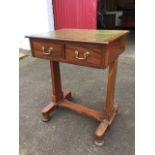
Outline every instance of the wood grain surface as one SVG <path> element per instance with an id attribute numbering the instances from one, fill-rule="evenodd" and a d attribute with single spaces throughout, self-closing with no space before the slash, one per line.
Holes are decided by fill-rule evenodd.
<path id="1" fill-rule="evenodd" d="M 45 33 L 38 34 L 34 35 L 28 36 L 25 37 L 32 38 L 38 38 L 54 40 L 62 41 L 77 42 L 89 43 L 102 44 L 108 44 L 113 41 L 127 34 L 130 31 L 124 30 L 96 30 L 78 29 L 61 29 L 59 30 L 53 31 Z"/>

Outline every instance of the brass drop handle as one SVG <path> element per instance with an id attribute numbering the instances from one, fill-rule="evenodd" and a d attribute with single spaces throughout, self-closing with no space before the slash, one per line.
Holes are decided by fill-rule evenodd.
<path id="1" fill-rule="evenodd" d="M 86 60 L 87 58 L 90 54 L 90 52 L 85 52 L 83 55 L 83 57 L 79 57 L 79 51 L 75 50 L 75 58 L 81 60 Z"/>
<path id="2" fill-rule="evenodd" d="M 43 55 L 50 56 L 52 52 L 53 48 L 51 47 L 47 49 L 44 48 L 46 47 L 42 46 L 41 50 L 42 50 Z"/>

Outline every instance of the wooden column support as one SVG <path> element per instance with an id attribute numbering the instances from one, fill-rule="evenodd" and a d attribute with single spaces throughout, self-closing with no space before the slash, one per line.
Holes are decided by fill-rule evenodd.
<path id="1" fill-rule="evenodd" d="M 52 98 L 52 102 L 44 108 L 43 107 L 42 113 L 43 117 L 43 121 L 46 122 L 50 120 L 50 115 L 49 117 L 50 112 L 52 112 L 57 106 L 58 102 L 65 98 L 67 98 L 67 99 L 71 98 L 71 92 L 68 90 L 63 92 L 62 89 L 61 82 L 61 78 L 60 71 L 59 62 L 54 61 L 50 61 L 51 74 L 52 86 L 52 93 L 53 91 Z"/>
<path id="2" fill-rule="evenodd" d="M 117 60 L 116 60 L 111 64 L 109 65 L 108 78 L 107 91 L 106 100 L 105 111 L 107 118 L 107 120 L 110 120 L 111 114 L 113 109 L 114 101 L 115 85 L 116 80 L 117 66 Z"/>
<path id="3" fill-rule="evenodd" d="M 53 93 L 52 96 L 52 100 L 53 102 L 57 102 L 63 98 L 63 94 L 61 84 L 61 77 L 60 73 L 59 62 L 54 61 L 50 61 L 51 72 L 52 84 Z"/>
<path id="4" fill-rule="evenodd" d="M 111 64 L 109 65 L 108 78 L 107 90 L 106 103 L 104 112 L 105 116 L 105 119 L 102 121 L 97 129 L 95 134 L 96 136 L 95 144 L 99 146 L 103 145 L 104 143 L 103 139 L 107 129 L 111 124 L 116 115 L 116 114 L 118 110 L 118 105 L 116 104 L 114 104 L 114 100 L 115 84 L 116 80 L 117 64 L 117 60 L 116 60 Z"/>

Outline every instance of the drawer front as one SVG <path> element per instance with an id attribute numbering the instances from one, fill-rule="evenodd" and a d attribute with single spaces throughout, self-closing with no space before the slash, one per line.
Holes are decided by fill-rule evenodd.
<path id="1" fill-rule="evenodd" d="M 52 43 L 54 42 L 48 41 L 32 40 L 31 41 L 32 52 L 33 56 L 41 58 L 50 59 L 63 59 L 64 57 L 64 45 L 62 44 Z"/>
<path id="2" fill-rule="evenodd" d="M 70 45 L 66 45 L 66 49 L 65 56 L 67 61 L 71 61 L 71 62 L 83 65 L 87 65 L 87 66 L 89 65 L 100 66 L 102 62 L 102 48 L 97 47 L 83 46 Z"/>

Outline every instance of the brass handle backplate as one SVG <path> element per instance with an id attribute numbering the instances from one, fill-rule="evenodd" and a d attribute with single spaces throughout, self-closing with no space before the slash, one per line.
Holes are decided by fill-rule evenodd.
<path id="1" fill-rule="evenodd" d="M 52 52 L 53 48 L 51 47 L 47 49 L 46 49 L 43 45 L 41 49 L 43 54 L 43 55 L 50 56 Z"/>
<path id="2" fill-rule="evenodd" d="M 87 58 L 90 54 L 90 52 L 85 52 L 83 55 L 83 57 L 79 57 L 79 51 L 75 50 L 75 58 L 81 60 L 86 60 Z"/>

